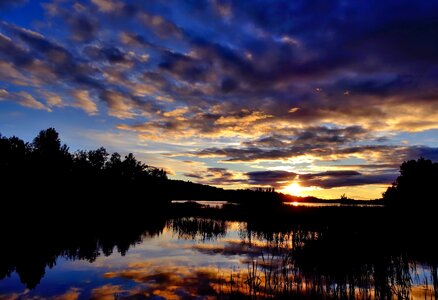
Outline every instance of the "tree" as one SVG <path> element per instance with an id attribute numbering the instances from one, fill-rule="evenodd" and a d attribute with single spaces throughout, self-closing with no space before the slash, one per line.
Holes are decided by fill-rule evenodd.
<path id="1" fill-rule="evenodd" d="M 133 154 L 129 153 L 122 162 L 121 166 L 122 176 L 126 178 L 126 179 L 133 180 L 140 177 L 142 174 L 143 176 L 143 172 L 147 167 L 147 166 L 143 164 L 135 158 Z"/>
<path id="2" fill-rule="evenodd" d="M 122 163 L 121 157 L 119 153 L 116 152 L 111 155 L 111 157 L 107 161 L 105 165 L 105 170 L 111 175 L 119 174 L 121 173 Z"/>
<path id="3" fill-rule="evenodd" d="M 435 200 L 436 196 L 436 185 L 438 182 L 438 163 L 434 163 L 430 160 L 419 158 L 421 159 L 406 161 L 400 167 L 400 175 L 392 185 L 383 193 L 383 197 L 388 205 L 400 207 L 411 207 L 409 208 L 436 206 Z"/>
<path id="4" fill-rule="evenodd" d="M 61 145 L 61 141 L 60 141 L 58 132 L 53 128 L 49 128 L 45 130 L 41 130 L 37 136 L 34 139 L 32 144 L 34 149 L 34 152 L 42 156 L 46 157 L 50 157 L 57 154 L 62 151 Z"/>
<path id="5" fill-rule="evenodd" d="M 61 145 L 61 143 L 58 132 L 53 128 L 48 128 L 48 129 L 40 131 L 38 135 L 34 139 L 32 145 L 33 162 L 36 163 L 36 168 L 40 168 L 40 171 L 47 170 L 46 174 L 55 171 L 53 170 L 61 171 L 65 171 L 70 168 L 72 157 L 69 152 L 69 148 L 65 144 Z"/>
<path id="6" fill-rule="evenodd" d="M 86 172 L 90 170 L 91 168 L 91 164 L 88 159 L 88 154 L 87 152 L 82 150 L 78 150 L 78 151 L 74 153 L 73 157 L 74 167 L 75 171 L 80 172 Z"/>
<path id="7" fill-rule="evenodd" d="M 147 168 L 148 172 L 148 175 L 155 179 L 162 180 L 167 180 L 167 174 L 165 170 L 164 169 L 160 169 L 155 167 L 149 167 Z"/>
<path id="8" fill-rule="evenodd" d="M 27 165 L 28 161 L 28 157 L 31 150 L 30 145 L 17 137 L 14 136 L 9 138 L 0 135 L 0 164 L 1 176 L 9 180 L 13 180 L 16 176 L 20 176 L 22 179 L 26 174 L 25 169 Z"/>
<path id="9" fill-rule="evenodd" d="M 100 148 L 88 152 L 88 159 L 90 163 L 92 168 L 96 170 L 102 170 L 105 166 L 108 156 L 109 155 L 104 147 L 100 147 Z"/>

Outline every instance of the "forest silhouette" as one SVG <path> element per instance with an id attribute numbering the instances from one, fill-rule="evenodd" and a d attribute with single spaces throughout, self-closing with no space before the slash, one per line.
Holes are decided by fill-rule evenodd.
<path id="1" fill-rule="evenodd" d="M 26 142 L 15 136 L 11 137 L 0 136 L 0 178 L 4 184 L 3 195 L 13 197 L 15 201 L 3 201 L 3 205 L 23 204 L 27 207 L 31 207 L 41 210 L 54 208 L 53 201 L 57 201 L 62 198 L 63 202 L 79 204 L 85 202 L 88 209 L 97 209 L 110 210 L 111 206 L 105 205 L 107 199 L 117 197 L 116 209 L 125 209 L 128 203 L 146 207 L 167 205 L 172 200 L 180 199 L 203 200 L 226 200 L 254 206 L 279 206 L 285 196 L 275 192 L 272 188 L 252 190 L 230 190 L 179 180 L 169 180 L 164 169 L 144 164 L 131 153 L 123 157 L 118 152 L 109 154 L 104 147 L 93 150 L 81 150 L 71 153 L 68 146 L 61 142 L 58 132 L 52 127 L 39 132 L 32 142 Z"/>
<path id="2" fill-rule="evenodd" d="M 67 145 L 62 143 L 58 133 L 53 127 L 39 132 L 32 142 L 26 142 L 17 137 L 7 137 L 0 135 L 0 178 L 4 187 L 2 193 L 4 197 L 13 197 L 16 201 L 3 201 L 2 205 L 24 204 L 28 207 L 41 208 L 47 203 L 46 209 L 53 209 L 52 201 L 56 201 L 60 198 L 77 203 L 86 202 L 88 208 L 109 209 L 105 205 L 107 199 L 117 197 L 117 209 L 123 209 L 129 201 L 146 206 L 168 205 L 171 200 L 183 199 L 198 200 L 223 200 L 241 204 L 256 209 L 278 208 L 285 201 L 298 201 L 319 202 L 323 200 L 312 197 L 298 197 L 275 192 L 274 188 L 265 188 L 230 190 L 185 181 L 168 179 L 167 174 L 164 169 L 142 163 L 131 152 L 123 157 L 117 152 L 111 154 L 103 147 L 93 150 L 79 150 L 72 153 Z M 403 162 L 400 168 L 400 175 L 383 195 L 383 199 L 373 202 L 400 210 L 413 209 L 423 209 L 437 206 L 433 199 L 436 194 L 434 185 L 438 180 L 438 164 L 423 158 Z M 356 204 L 371 203 L 342 197 L 331 201 L 343 204 Z"/>
<path id="3" fill-rule="evenodd" d="M 162 169 L 146 165 L 137 160 L 131 152 L 123 158 L 117 153 L 109 154 L 104 147 L 88 151 L 80 150 L 70 154 L 68 146 L 61 143 L 58 132 L 53 128 L 41 131 L 30 144 L 14 136 L 9 138 L 0 136 L 0 176 L 6 187 L 14 187 L 13 196 L 40 196 L 44 198 L 50 198 L 76 196 L 93 196 L 111 194 L 115 192 L 123 192 L 128 194 L 143 185 L 158 187 L 161 183 L 167 180 L 166 172 Z M 155 188 L 153 193 L 157 193 L 159 189 Z"/>

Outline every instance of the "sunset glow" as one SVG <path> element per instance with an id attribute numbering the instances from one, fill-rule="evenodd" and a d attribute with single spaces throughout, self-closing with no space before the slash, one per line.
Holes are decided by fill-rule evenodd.
<path id="1" fill-rule="evenodd" d="M 261 299 L 438 299 L 438 248 L 431 238 L 436 235 L 438 161 L 438 0 L 0 0 L 0 181 L 2 189 L 0 228 L 0 299 Z"/>
<path id="2" fill-rule="evenodd" d="M 285 188 L 285 192 L 295 196 L 304 196 L 300 193 L 302 192 L 302 188 L 301 187 L 298 183 L 294 182 Z"/>
<path id="3" fill-rule="evenodd" d="M 211 185 L 228 189 L 270 187 L 296 195 L 316 195 L 322 198 L 338 197 L 344 193 L 363 199 L 376 199 L 398 176 L 398 168 L 403 161 L 423 157 L 438 161 L 438 117 L 436 19 L 438 8 L 436 1 L 397 1 L 396 8 L 378 1 L 268 1 L 197 1 L 65 0 L 27 1 L 0 1 L 0 133 L 5 136 L 19 136 L 28 142 L 43 128 L 55 127 L 73 151 L 103 146 L 111 152 L 132 153 L 147 164 L 164 168 L 171 178 Z M 301 183 L 294 183 L 298 175 Z"/>

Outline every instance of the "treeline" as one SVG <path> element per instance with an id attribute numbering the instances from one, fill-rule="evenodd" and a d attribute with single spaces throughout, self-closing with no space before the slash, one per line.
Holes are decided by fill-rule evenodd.
<path id="1" fill-rule="evenodd" d="M 86 151 L 82 150 L 70 153 L 67 145 L 61 143 L 58 132 L 53 128 L 40 131 L 30 144 L 17 137 L 5 137 L 0 135 L 0 175 L 1 181 L 4 186 L 2 193 L 14 196 L 41 196 L 45 198 L 77 196 L 87 198 L 98 195 L 130 195 L 144 191 L 144 195 L 159 195 L 159 185 L 167 180 L 167 173 L 162 169 L 150 166 L 141 162 L 131 153 L 123 157 L 118 153 L 109 154 L 106 149 L 102 147 L 95 150 Z"/>
<path id="2" fill-rule="evenodd" d="M 7 137 L 0 135 L 0 177 L 3 187 L 3 196 L 8 196 L 22 201 L 27 198 L 27 204 L 35 203 L 39 205 L 46 200 L 65 198 L 74 198 L 74 203 L 86 203 L 90 206 L 102 205 L 106 209 L 108 198 L 116 198 L 117 208 L 120 212 L 127 207 L 126 202 L 135 200 L 137 204 L 153 205 L 167 203 L 171 200 L 224 200 L 249 205 L 253 207 L 270 205 L 279 205 L 284 199 L 284 195 L 277 193 L 272 189 L 254 190 L 230 190 L 179 180 L 169 180 L 164 169 L 147 165 L 136 159 L 132 152 L 123 157 L 118 153 L 109 154 L 106 149 L 102 147 L 95 150 L 70 152 L 68 146 L 61 142 L 58 132 L 53 127 L 39 132 L 32 142 L 26 142 L 17 137 Z M 16 202 L 17 200 L 2 203 L 2 204 Z M 36 202 L 30 199 L 39 199 Z"/>
<path id="3" fill-rule="evenodd" d="M 17 137 L 7 137 L 0 135 L 0 177 L 2 189 L 0 194 L 2 198 L 9 197 L 10 201 L 2 201 L 3 205 L 25 199 L 30 203 L 42 204 L 46 200 L 65 198 L 74 198 L 76 202 L 84 202 L 107 206 L 105 200 L 116 198 L 116 207 L 126 207 L 126 200 L 146 201 L 147 205 L 167 203 L 171 200 L 224 200 L 261 208 L 271 205 L 278 206 L 284 201 L 299 201 L 318 202 L 322 200 L 311 197 L 298 197 L 275 192 L 273 188 L 252 190 L 230 190 L 178 180 L 168 180 L 165 170 L 142 163 L 131 153 L 123 157 L 118 153 L 109 153 L 102 147 L 95 150 L 70 152 L 68 146 L 61 142 L 58 132 L 53 127 L 39 132 L 32 142 L 26 142 Z M 383 195 L 383 202 L 389 206 L 405 208 L 436 206 L 436 185 L 438 181 L 438 164 L 426 159 L 405 161 L 400 168 L 400 175 Z M 346 204 L 360 203 L 354 200 L 343 199 Z"/>

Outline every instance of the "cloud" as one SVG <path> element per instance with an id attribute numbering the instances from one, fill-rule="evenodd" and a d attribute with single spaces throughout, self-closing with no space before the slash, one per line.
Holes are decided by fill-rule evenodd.
<path id="1" fill-rule="evenodd" d="M 383 175 L 372 182 L 385 181 L 390 168 L 367 168 L 363 165 L 395 165 L 406 159 L 424 155 L 436 159 L 435 143 L 426 131 L 438 129 L 437 46 L 434 42 L 438 28 L 436 18 L 437 4 L 432 1 L 417 3 L 405 0 L 392 4 L 377 1 L 364 3 L 355 2 L 299 1 L 273 0 L 268 6 L 262 1 L 243 2 L 235 1 L 144 1 L 92 0 L 78 3 L 55 1 L 43 4 L 45 14 L 31 14 L 26 26 L 18 19 L 0 23 L 0 62 L 1 98 L 35 109 L 52 109 L 57 113 L 69 106 L 79 107 L 90 116 L 113 117 L 122 120 L 116 128 L 138 134 L 141 141 L 181 144 L 188 147 L 169 154 L 175 157 L 195 156 L 210 163 L 217 157 L 223 161 L 246 164 L 257 161 L 259 166 L 273 165 L 275 161 L 286 169 L 300 160 L 332 169 L 335 161 L 367 175 Z M 245 178 L 242 172 L 210 170 L 206 168 L 185 173 L 198 180 L 207 178 L 212 182 L 240 180 Z M 322 185 L 337 185 L 333 176 L 312 178 Z M 8 1 L 0 1 L 0 6 L 16 13 L 20 8 Z M 412 146 L 405 145 L 397 139 L 400 134 L 406 136 Z M 350 183 L 359 182 L 360 175 L 350 175 Z"/>
<path id="2" fill-rule="evenodd" d="M 105 12 L 113 12 L 118 10 L 122 8 L 123 6 L 123 4 L 121 2 L 112 0 L 91 0 L 92 3 L 97 6 L 100 11 Z"/>
<path id="3" fill-rule="evenodd" d="M 282 141 L 284 140 L 284 136 L 279 136 L 273 135 L 275 136 L 269 136 L 260 138 L 256 140 L 246 141 L 245 141 L 241 144 L 247 147 L 258 147 L 277 148 L 281 148 L 285 147 L 289 145 L 289 141 Z"/>
<path id="4" fill-rule="evenodd" d="M 195 6 L 176 3 L 174 7 L 163 5 L 129 5 L 113 0 L 94 0 L 88 10 L 95 15 L 86 14 L 87 8 L 76 11 L 68 11 L 62 4 L 58 4 L 63 20 L 72 30 L 72 36 L 79 42 L 100 41 L 99 34 L 106 30 L 97 23 L 110 28 L 105 15 L 115 13 L 120 25 L 128 25 L 133 16 L 141 20 L 156 36 L 135 32 L 127 26 L 120 36 L 125 45 L 147 46 L 156 53 L 152 55 L 153 64 L 142 67 L 152 72 L 157 67 L 167 71 L 166 78 L 178 84 L 168 91 L 184 105 L 208 98 L 209 102 L 218 103 L 231 102 L 237 104 L 229 114 L 243 109 L 254 110 L 259 104 L 264 103 L 263 112 L 273 116 L 272 121 L 287 122 L 297 125 L 328 121 L 342 125 L 360 122 L 367 128 L 388 126 L 399 129 L 414 127 L 420 130 L 437 126 L 432 117 L 425 120 L 417 117 L 417 124 L 407 120 L 396 124 L 393 120 L 403 116 L 402 112 L 387 113 L 387 109 L 405 101 L 407 97 L 416 92 L 418 98 L 435 95 L 433 72 L 421 72 L 424 59 L 432 60 L 433 46 L 428 42 L 434 32 L 433 19 L 423 18 L 431 14 L 423 8 L 413 7 L 403 0 L 399 7 L 408 7 L 412 13 L 411 17 L 401 14 L 370 24 L 362 13 L 366 11 L 371 16 L 386 15 L 389 6 L 374 4 L 365 7 L 361 4 L 344 4 L 317 5 L 327 10 L 327 14 L 310 8 L 303 0 L 292 6 L 284 1 L 275 1 L 267 9 L 258 3 L 252 3 L 247 9 L 236 3 L 224 3 L 216 1 L 199 3 Z M 115 45 L 100 50 L 99 54 L 113 62 L 120 61 L 125 58 L 120 47 Z M 404 44 L 396 49 L 401 55 L 393 65 L 381 64 L 381 55 L 393 50 L 394 44 Z M 213 28 L 208 36 L 203 30 L 194 30 L 197 21 L 207 21 Z M 183 15 L 192 10 L 188 23 L 173 17 L 172 9 L 179 9 Z M 327 23 L 321 29 L 308 19 L 323 17 L 327 18 Z M 191 93 L 177 87 L 184 82 L 197 83 Z M 294 22 L 278 22 L 278 16 L 294 14 Z M 219 31 L 228 27 L 234 30 L 227 40 Z M 165 40 L 170 37 L 178 37 L 170 48 Z M 408 61 L 399 58 L 409 54 L 414 60 Z M 368 106 L 359 108 L 357 103 L 366 101 Z M 92 82 L 91 77 L 82 77 L 83 82 Z M 52 47 L 52 51 L 58 51 L 58 56 L 62 56 L 62 51 Z M 434 5 L 421 4 L 433 11 Z M 350 13 L 357 13 L 361 17 L 353 18 Z M 427 116 L 425 109 L 419 115 Z M 400 25 L 408 30 L 399 31 Z M 384 59 L 396 59 L 390 55 Z M 221 18 L 227 15 L 227 22 Z M 40 47 L 37 51 L 46 51 Z"/>
<path id="5" fill-rule="evenodd" d="M 200 111 L 196 109 L 192 110 L 187 109 L 175 111 L 176 110 L 169 111 L 153 116 L 155 120 L 145 123 L 132 125 L 124 124 L 119 126 L 120 129 L 135 131 L 140 132 L 151 138 L 158 140 L 166 139 L 169 134 L 183 138 L 186 136 L 190 137 L 197 136 L 209 138 L 213 138 L 229 136 L 249 136 L 257 131 L 257 124 L 265 119 L 270 118 L 270 116 L 258 111 L 243 110 L 226 115 L 215 111 L 215 106 L 208 111 Z"/>
<path id="6" fill-rule="evenodd" d="M 0 54 L 3 59 L 10 61 L 16 66 L 20 69 L 30 64 L 33 60 L 33 58 L 29 57 L 29 52 L 28 52 L 17 44 L 13 39 L 5 34 L 0 34 Z M 6 22 L 0 23 L 0 28 L 3 28 L 7 30 L 11 28 Z"/>
<path id="7" fill-rule="evenodd" d="M 246 183 L 246 179 L 241 172 L 237 172 L 229 170 L 225 168 L 208 168 L 201 171 L 186 173 L 182 174 L 187 177 L 194 179 L 196 182 L 204 184 L 220 186 L 234 185 L 239 184 Z"/>
<path id="8" fill-rule="evenodd" d="M 48 111 L 52 111 L 42 103 L 37 100 L 30 94 L 26 92 L 19 92 L 12 95 L 12 99 L 20 104 L 20 105 L 31 108 L 47 110 Z"/>
<path id="9" fill-rule="evenodd" d="M 55 300 L 75 300 L 79 299 L 81 292 L 82 292 L 81 289 L 77 288 L 70 288 L 68 291 L 61 295 L 59 295 L 52 298 Z"/>
<path id="10" fill-rule="evenodd" d="M 195 82 L 206 81 L 209 73 L 209 66 L 208 62 L 205 62 L 187 55 L 167 51 L 162 53 L 161 60 L 159 66 L 162 70 L 166 71 L 173 77 L 182 81 Z"/>
<path id="11" fill-rule="evenodd" d="M 89 299 L 95 299 L 110 300 L 114 299 L 115 295 L 116 295 L 121 293 L 125 291 L 118 285 L 107 284 L 102 286 L 98 287 L 92 289 L 91 294 L 91 298 Z"/>
<path id="12" fill-rule="evenodd" d="M 0 69 L 1 67 L 2 71 L 0 74 L 0 80 L 4 81 L 5 82 L 10 82 L 15 85 L 22 86 L 27 86 L 36 85 L 40 84 L 41 81 L 36 78 L 31 78 L 27 76 L 24 75 L 23 72 L 19 71 L 12 63 L 6 61 L 0 60 Z"/>
<path id="13" fill-rule="evenodd" d="M 365 174 L 352 170 L 340 170 L 336 171 L 329 171 L 318 173 L 296 174 L 298 173 L 283 171 L 269 171 L 251 172 L 247 173 L 250 184 L 265 186 L 271 186 L 281 188 L 289 185 L 293 182 L 299 182 L 300 186 L 305 187 L 316 187 L 325 189 L 341 187 L 374 184 L 389 184 L 393 182 L 397 176 L 397 173 L 369 174 Z"/>
<path id="14" fill-rule="evenodd" d="M 302 173 L 278 170 L 258 171 L 253 171 L 245 173 L 232 171 L 225 168 L 209 168 L 196 172 L 186 173 L 183 175 L 199 183 L 220 186 L 232 185 L 237 183 L 249 187 L 253 187 L 268 186 L 282 189 L 294 182 L 299 182 L 300 186 L 305 187 L 315 187 L 324 189 L 375 184 L 391 184 L 397 176 L 397 168 L 385 168 L 381 169 L 374 169 L 368 168 L 368 173 L 362 173 L 356 170 L 341 169 L 314 173 Z"/>
<path id="15" fill-rule="evenodd" d="M 14 6 L 19 6 L 24 4 L 28 1 L 26 0 L 0 0 L 0 8 L 4 9 L 8 9 L 6 8 Z"/>
<path id="16" fill-rule="evenodd" d="M 54 93 L 43 91 L 45 92 L 41 92 L 42 97 L 44 97 L 46 102 L 49 107 L 61 107 L 65 105 L 65 104 L 60 96 Z"/>
<path id="17" fill-rule="evenodd" d="M 145 25 L 149 28 L 151 28 L 156 35 L 161 38 L 167 38 L 172 37 L 177 38 L 181 38 L 183 34 L 183 30 L 177 26 L 172 22 L 159 15 L 152 15 L 147 12 L 143 11 L 138 13 L 138 19 Z"/>
<path id="18" fill-rule="evenodd" d="M 279 186 L 283 186 L 287 185 L 292 181 L 297 178 L 298 174 L 292 172 L 282 171 L 256 171 L 247 173 L 249 183 L 258 186 L 262 186 L 266 185 L 278 187 Z"/>
<path id="19" fill-rule="evenodd" d="M 331 128 L 320 126 L 318 127 L 310 127 L 300 131 L 299 130 L 296 136 L 295 143 L 313 144 L 317 143 L 338 144 L 344 144 L 348 142 L 352 142 L 357 141 L 360 139 L 364 139 L 368 133 L 363 127 L 359 126 L 351 126 L 343 128 Z"/>
<path id="20" fill-rule="evenodd" d="M 130 87 L 128 98 L 148 89 L 141 82 L 140 74 L 159 72 L 167 84 L 159 87 L 159 92 L 172 99 L 177 99 L 180 106 L 224 106 L 223 115 L 238 114 L 241 110 L 256 111 L 271 116 L 265 123 L 283 124 L 283 127 L 318 126 L 324 121 L 346 127 L 356 123 L 366 130 L 386 129 L 420 131 L 436 127 L 436 102 L 428 100 L 436 97 L 435 76 L 424 60 L 432 61 L 433 46 L 428 42 L 434 32 L 433 19 L 424 18 L 430 14 L 427 10 L 409 5 L 405 0 L 400 3 L 400 7 L 408 7 L 413 14 L 408 18 L 402 13 L 370 24 L 361 12 L 377 17 L 388 12 L 388 7 L 374 3 L 365 7 L 361 4 L 319 4 L 327 13 L 312 9 L 303 0 L 292 6 L 284 1 L 274 1 L 268 9 L 253 2 L 247 9 L 237 3 L 203 2 L 195 6 L 177 3 L 173 6 L 162 4 L 128 5 L 116 0 L 93 0 L 91 5 L 84 4 L 81 9 L 69 10 L 61 3 L 57 4 L 57 14 L 51 14 L 62 31 L 63 25 L 71 30 L 78 47 L 62 47 L 62 37 L 55 42 L 17 26 L 4 25 L 34 50 L 30 53 L 17 45 L 8 45 L 11 60 L 21 63 L 20 71 L 36 64 L 33 73 L 52 72 L 52 82 L 60 77 L 68 83 L 98 89 L 97 93 L 107 89 L 118 90 L 122 87 Z M 102 77 L 102 64 L 106 63 L 120 64 L 119 69 L 128 62 L 132 72 L 121 81 L 106 81 L 113 77 Z M 133 18 L 141 20 L 154 35 L 134 29 L 128 25 Z M 116 32 L 124 46 L 118 44 L 110 33 L 112 26 L 108 18 L 118 21 L 120 30 Z M 323 17 L 328 20 L 321 29 L 308 19 Z M 209 34 L 194 25 L 205 20 L 211 27 Z M 294 22 L 278 22 L 278 16 L 294 14 Z M 174 17 L 173 10 L 179 10 L 185 19 L 190 16 L 186 23 Z M 394 44 L 400 45 L 395 56 L 381 57 L 394 50 Z M 416 107 L 416 116 L 406 116 L 405 111 Z M 77 57 L 77 49 L 86 48 L 85 57 Z M 148 65 L 141 60 L 132 60 L 127 57 L 147 57 Z M 188 131 L 194 135 L 198 131 L 187 124 Z M 408 41 L 430 47 L 409 46 Z M 412 97 L 423 104 L 416 106 L 412 104 Z M 433 11 L 434 4 L 421 4 Z M 220 33 L 225 29 L 232 33 L 227 36 Z M 193 113 L 188 119 L 194 118 L 195 128 L 197 115 Z M 388 59 L 395 62 L 391 65 L 385 64 Z M 357 18 L 351 17 L 351 13 L 359 13 Z M 138 53 L 141 46 L 147 53 Z M 409 54 L 412 60 L 401 59 Z M 408 30 L 399 31 L 400 24 Z M 116 115 L 126 117 L 126 111 Z M 112 69 L 112 75 L 120 71 Z"/>
<path id="21" fill-rule="evenodd" d="M 158 51 L 165 51 L 165 48 L 160 47 L 160 46 L 149 41 L 148 40 L 148 39 L 143 36 L 139 34 L 126 31 L 119 33 L 119 38 L 122 43 L 122 44 L 127 45 L 134 48 L 141 47 L 146 47 L 150 49 L 154 49 Z"/>
<path id="22" fill-rule="evenodd" d="M 199 151 L 194 152 L 190 153 L 195 156 L 204 157 L 224 157 L 226 161 L 235 162 L 255 161 L 260 160 L 274 160 L 283 159 L 291 157 L 303 155 L 307 154 L 304 148 L 301 152 L 300 149 L 294 148 L 287 150 L 266 150 L 254 147 L 242 148 L 233 148 L 229 147 L 225 148 L 219 148 L 215 147 L 213 148 L 206 148 Z"/>
<path id="23" fill-rule="evenodd" d="M 18 92 L 10 93 L 4 89 L 0 89 L 0 101 L 5 100 L 13 101 L 25 107 L 30 108 L 42 110 L 45 110 L 51 112 L 51 109 L 45 105 L 34 98 L 30 93 L 23 91 Z"/>
<path id="24" fill-rule="evenodd" d="M 43 78 L 43 83 L 50 85 L 55 80 L 62 80 L 71 84 L 85 86 L 89 88 L 100 88 L 101 86 L 96 79 L 92 78 L 94 74 L 94 70 L 93 66 L 87 65 L 74 58 L 74 55 L 64 47 L 56 43 L 49 40 L 41 34 L 33 31 L 3 22 L 0 27 L 4 28 L 10 32 L 19 40 L 25 44 L 28 48 L 22 47 L 18 43 L 11 40 L 6 43 L 4 47 L 0 47 L 0 52 L 13 62 L 16 68 L 20 70 L 23 69 L 31 72 L 33 76 Z"/>
<path id="25" fill-rule="evenodd" d="M 423 146 L 413 146 L 407 148 L 406 160 L 420 158 L 422 157 L 434 161 L 438 161 L 438 148 Z"/>
<path id="26" fill-rule="evenodd" d="M 309 148 L 319 148 L 323 146 L 343 145 L 349 143 L 355 142 L 360 140 L 364 140 L 371 137 L 368 131 L 360 126 L 338 127 L 331 127 L 320 126 L 316 127 L 294 128 L 280 129 L 278 134 L 263 137 L 256 140 L 246 141 L 241 144 L 248 147 L 279 148 L 284 148 L 292 146 L 302 147 L 305 146 Z"/>
<path id="27" fill-rule="evenodd" d="M 229 241 L 224 245 L 218 245 L 204 244 L 196 245 L 192 248 L 203 254 L 216 255 L 220 254 L 225 256 L 238 255 L 245 255 L 251 257 L 257 257 L 262 253 L 263 247 L 259 247 L 255 245 L 249 245 L 241 242 Z"/>
<path id="28" fill-rule="evenodd" d="M 370 174 L 362 174 L 356 171 L 330 171 L 326 172 L 312 174 L 303 174 L 299 176 L 301 186 L 311 186 L 318 187 L 326 189 L 338 187 L 343 187 L 372 184 L 384 184 L 389 185 L 397 178 L 398 174 L 396 173 Z"/>
<path id="29" fill-rule="evenodd" d="M 167 299 L 184 298 L 184 299 L 197 297 L 208 298 L 216 296 L 218 291 L 214 288 L 222 281 L 217 274 L 217 269 L 213 269 L 206 267 L 192 268 L 188 268 L 184 266 L 180 266 L 166 267 L 148 264 L 137 264 L 125 270 L 104 274 L 108 278 L 120 278 L 142 284 L 141 290 L 133 290 L 128 293 L 133 297 L 148 297 L 153 298 L 162 297 Z M 114 289 L 114 285 L 111 288 L 101 289 L 105 291 Z"/>
<path id="30" fill-rule="evenodd" d="M 70 105 L 81 108 L 90 115 L 97 114 L 97 106 L 90 95 L 90 88 L 100 95 L 103 101 L 108 104 L 109 111 L 109 115 L 121 118 L 131 118 L 133 115 L 132 111 L 133 105 L 129 95 L 124 95 L 118 92 L 105 89 L 104 84 L 93 76 L 96 70 L 93 66 L 80 62 L 73 57 L 75 56 L 63 47 L 46 39 L 43 35 L 26 29 L 4 23 L 2 23 L 3 27 L 16 35 L 32 49 L 35 53 L 24 49 L 14 44 L 12 40 L 8 40 L 6 45 L 3 48 L 5 54 L 12 58 L 19 54 L 14 66 L 9 66 L 13 70 L 25 68 L 32 75 L 31 79 L 27 78 L 18 72 L 13 73 L 16 80 L 20 80 L 28 85 L 38 85 L 49 84 L 57 79 L 69 85 L 77 86 L 73 93 L 74 103 Z M 124 55 L 115 47 L 99 48 L 95 47 L 98 56 L 115 63 L 127 61 Z M 14 100 L 26 106 L 41 109 L 46 108 L 28 96 L 23 94 L 22 96 Z M 55 96 L 52 91 L 50 98 L 51 106 L 55 106 L 53 101 L 59 101 L 62 95 Z M 44 78 L 48 81 L 38 81 L 35 78 Z M 20 59 L 21 56 L 26 57 L 26 59 Z"/>
<path id="31" fill-rule="evenodd" d="M 370 162 L 376 162 L 385 161 L 393 163 L 402 161 L 408 159 L 415 159 L 424 154 L 434 159 L 438 148 L 422 147 L 415 147 L 379 145 L 358 146 L 327 148 L 321 148 L 317 146 L 292 146 L 288 148 L 276 149 L 265 149 L 256 147 L 236 148 L 216 148 L 218 147 L 204 149 L 194 152 L 188 154 L 203 157 L 218 157 L 225 158 L 225 161 L 234 162 L 248 162 L 262 160 L 283 160 L 296 157 L 305 156 L 310 156 L 316 158 L 329 160 L 351 158 L 357 158 L 366 159 Z"/>
<path id="32" fill-rule="evenodd" d="M 96 38 L 98 31 L 98 24 L 95 20 L 90 17 L 83 15 L 72 15 L 67 18 L 68 25 L 69 24 L 72 35 L 73 40 L 80 42 L 87 42 L 91 41 Z"/>
<path id="33" fill-rule="evenodd" d="M 77 90 L 73 92 L 73 96 L 76 102 L 72 105 L 74 106 L 83 109 L 84 111 L 90 115 L 94 115 L 97 114 L 98 110 L 96 103 L 94 102 L 90 96 L 89 92 L 85 90 Z"/>
<path id="34" fill-rule="evenodd" d="M 61 61 L 64 56 L 69 56 L 68 52 L 62 47 L 48 40 L 42 34 L 25 28 L 19 27 L 5 22 L 1 22 L 2 26 L 6 29 L 12 33 L 17 36 L 28 45 L 39 53 L 47 55 L 53 54 L 55 57 L 59 56 Z"/>
<path id="35" fill-rule="evenodd" d="M 6 89 L 1 89 L 0 92 L 0 97 L 1 99 L 5 99 L 8 95 L 9 94 L 8 91 L 4 90 Z"/>
<path id="36" fill-rule="evenodd" d="M 106 90 L 101 93 L 101 99 L 107 103 L 109 110 L 108 115 L 116 117 L 122 119 L 133 118 L 135 114 L 134 111 L 135 105 L 133 101 L 128 96 L 116 91 Z"/>
<path id="37" fill-rule="evenodd" d="M 224 78 L 221 83 L 221 90 L 226 93 L 230 92 L 237 89 L 239 84 L 240 83 L 232 78 Z"/>
<path id="38" fill-rule="evenodd" d="M 129 57 L 118 48 L 113 46 L 89 46 L 84 49 L 84 53 L 90 58 L 96 60 L 100 60 L 108 62 L 112 64 L 125 64 L 130 62 Z"/>

